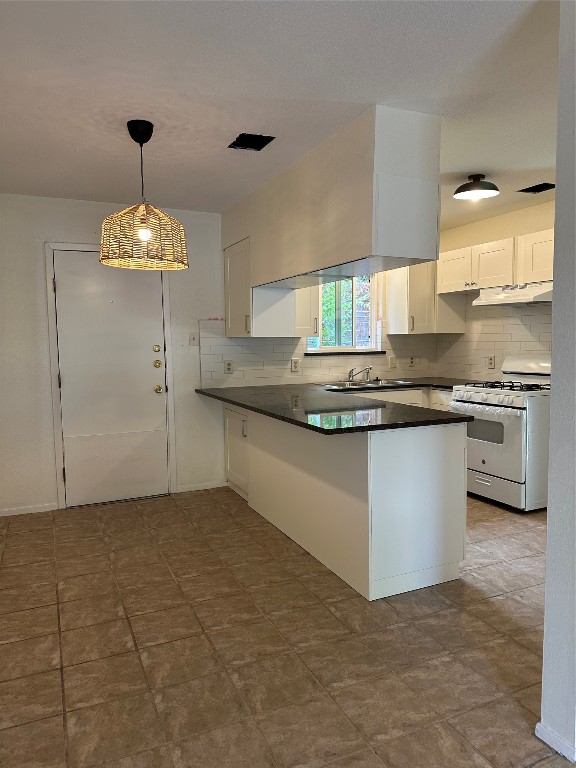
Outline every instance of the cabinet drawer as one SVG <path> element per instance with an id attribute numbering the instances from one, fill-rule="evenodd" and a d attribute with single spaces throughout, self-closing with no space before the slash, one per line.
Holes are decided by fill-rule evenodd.
<path id="1" fill-rule="evenodd" d="M 423 406 L 423 394 L 422 390 L 412 389 L 406 389 L 402 390 L 391 390 L 381 393 L 374 393 L 374 394 L 366 392 L 358 393 L 369 398 L 384 401 L 419 406 Z"/>

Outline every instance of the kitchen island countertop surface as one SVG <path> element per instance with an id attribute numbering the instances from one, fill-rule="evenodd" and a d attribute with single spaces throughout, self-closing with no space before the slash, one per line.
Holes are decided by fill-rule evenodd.
<path id="1" fill-rule="evenodd" d="M 370 398 L 368 392 L 357 394 L 327 391 L 324 384 L 291 384 L 283 385 L 218 388 L 198 388 L 195 392 L 247 410 L 252 411 L 326 435 L 463 423 L 472 420 L 472 416 Z M 410 379 L 411 383 L 394 389 L 434 388 L 449 389 L 454 385 L 467 382 L 461 379 L 426 378 Z"/>

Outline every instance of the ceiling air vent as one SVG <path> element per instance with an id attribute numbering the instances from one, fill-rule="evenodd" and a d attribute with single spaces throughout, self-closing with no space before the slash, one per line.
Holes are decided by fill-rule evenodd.
<path id="1" fill-rule="evenodd" d="M 518 190 L 518 192 L 533 194 L 541 193 L 555 188 L 555 184 L 544 182 L 535 185 Z"/>
<path id="2" fill-rule="evenodd" d="M 277 137 L 255 134 L 241 133 L 236 138 L 228 147 L 229 148 L 256 151 L 260 151 Z"/>

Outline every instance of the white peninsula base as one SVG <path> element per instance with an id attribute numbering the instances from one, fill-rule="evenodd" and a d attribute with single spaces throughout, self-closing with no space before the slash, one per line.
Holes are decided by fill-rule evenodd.
<path id="1" fill-rule="evenodd" d="M 372 600 L 440 583 L 458 578 L 460 561 L 464 558 L 466 512 L 466 423 L 383 430 L 328 436 L 251 412 L 249 435 L 249 504 L 258 512 L 314 556 L 366 598 Z"/>

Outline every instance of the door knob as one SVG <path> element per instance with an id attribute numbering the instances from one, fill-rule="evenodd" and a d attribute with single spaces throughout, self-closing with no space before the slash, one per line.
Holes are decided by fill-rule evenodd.
<path id="1" fill-rule="evenodd" d="M 160 352 L 161 350 L 161 349 L 160 345 L 156 344 L 152 348 L 154 352 Z"/>
<path id="2" fill-rule="evenodd" d="M 156 368 L 161 368 L 162 366 L 162 361 L 158 359 L 157 359 L 153 361 L 153 366 Z"/>
<path id="3" fill-rule="evenodd" d="M 162 393 L 163 391 L 163 387 L 160 385 L 156 385 L 154 388 L 154 392 L 158 394 Z"/>

